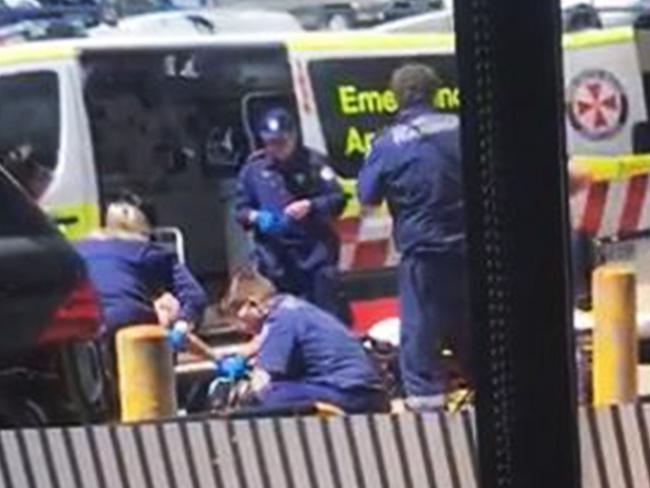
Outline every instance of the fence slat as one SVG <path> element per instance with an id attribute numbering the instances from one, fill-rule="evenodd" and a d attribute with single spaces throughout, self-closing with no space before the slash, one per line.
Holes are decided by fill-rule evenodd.
<path id="1" fill-rule="evenodd" d="M 632 477 L 634 487 L 650 487 L 650 479 L 646 468 L 641 441 L 636 421 L 636 410 L 635 405 L 631 404 L 620 407 L 620 412 L 621 422 L 629 458 Z"/>
<path id="2" fill-rule="evenodd" d="M 131 488 L 152 488 L 150 483 L 145 482 L 145 467 L 138 451 L 135 438 L 135 430 L 128 426 L 119 426 L 114 428 L 114 435 L 116 446 L 121 452 L 121 457 L 124 463 L 125 475 Z"/>
<path id="3" fill-rule="evenodd" d="M 474 415 L 470 412 L 461 415 L 415 414 L 334 417 L 326 420 L 315 418 L 294 418 L 227 421 L 221 420 L 189 420 L 131 425 L 13 430 L 0 431 L 0 488 L 177 488 L 268 488 L 375 488 L 444 487 L 477 488 Z M 580 453 L 582 462 L 583 486 L 591 488 L 633 488 L 650 486 L 650 405 L 626 405 L 601 409 L 583 408 L 579 410 Z"/>
<path id="4" fill-rule="evenodd" d="M 394 469 L 401 464 L 401 460 L 398 450 L 397 436 L 400 435 L 393 429 L 393 424 L 390 417 L 384 416 L 378 416 L 370 419 L 374 423 L 377 434 L 377 445 L 375 448 L 382 459 L 388 486 L 391 488 L 407 488 L 404 469 Z"/>
<path id="5" fill-rule="evenodd" d="M 289 487 L 288 477 L 283 464 L 281 450 L 280 446 L 276 437 L 276 431 L 273 421 L 269 419 L 265 419 L 257 421 L 257 427 L 261 445 L 261 452 L 264 457 L 268 471 L 270 486 L 278 486 Z"/>
<path id="6" fill-rule="evenodd" d="M 253 439 L 252 426 L 253 421 L 243 420 L 238 420 L 233 422 L 233 433 L 235 437 L 234 441 L 238 450 L 242 461 L 245 465 L 244 474 L 248 488 L 264 488 L 265 486 L 262 475 L 261 461 L 257 455 Z"/>
<path id="7" fill-rule="evenodd" d="M 318 480 L 318 484 L 319 488 L 336 488 L 333 477 L 333 470 L 328 456 L 321 423 L 321 420 L 317 418 L 304 418 L 304 422 L 308 448 L 314 461 L 314 468 L 315 474 Z"/>
<path id="8" fill-rule="evenodd" d="M 215 421 L 209 422 L 212 443 L 216 451 L 216 462 L 224 482 L 224 488 L 243 488 L 237 473 L 237 468 L 232 444 L 233 440 L 231 439 L 225 422 Z"/>
<path id="9" fill-rule="evenodd" d="M 424 430 L 421 417 L 414 414 L 404 414 L 396 417 L 395 422 L 399 428 L 403 440 L 406 462 L 405 470 L 410 473 L 413 486 L 435 486 L 435 479 L 433 473 L 433 468 L 429 456 L 425 454 L 430 447 L 422 442 L 425 438 Z"/>
<path id="10" fill-rule="evenodd" d="M 605 462 L 607 468 L 608 480 L 610 488 L 629 488 L 625 481 L 624 471 L 619 454 L 616 437 L 612 420 L 611 409 L 607 408 L 605 409 L 597 409 L 595 412 L 595 419 Z"/>
<path id="11" fill-rule="evenodd" d="M 216 460 L 211 459 L 206 437 L 203 423 L 195 422 L 183 424 L 186 429 L 189 441 L 189 445 L 194 462 L 194 467 L 200 488 L 222 488 L 215 478 L 213 462 L 216 462 Z"/>
<path id="12" fill-rule="evenodd" d="M 159 434 L 157 430 L 157 426 L 152 424 L 140 426 L 140 433 L 144 449 L 145 461 L 149 468 L 152 482 L 155 488 L 171 488 L 167 473 L 167 468 L 163 460 L 163 455 L 161 447 Z M 136 426 L 136 436 L 138 431 Z"/>
<path id="13" fill-rule="evenodd" d="M 32 470 L 34 477 L 34 482 L 38 488 L 51 488 L 53 486 L 48 469 L 44 451 L 44 447 L 37 430 L 28 429 L 22 432 L 29 464 Z"/>
<path id="14" fill-rule="evenodd" d="M 352 431 L 354 434 L 358 449 L 361 469 L 365 482 L 366 487 L 370 488 L 381 487 L 382 485 L 379 473 L 379 468 L 373 448 L 371 435 L 367 416 L 351 416 Z"/>
<path id="15" fill-rule="evenodd" d="M 296 487 L 309 487 L 313 486 L 312 480 L 310 479 L 307 467 L 307 463 L 304 450 L 301 443 L 297 419 L 289 418 L 284 418 L 280 420 L 280 430 L 282 434 L 287 451 L 292 475 Z"/>
<path id="16" fill-rule="evenodd" d="M 330 435 L 334 451 L 334 456 L 338 471 L 342 487 L 359 488 L 357 481 L 351 448 L 350 441 L 347 434 L 345 422 L 343 417 L 338 417 L 332 419 L 327 422 L 326 427 Z"/>
<path id="17" fill-rule="evenodd" d="M 437 414 L 422 414 L 422 418 L 427 444 L 429 448 L 429 453 L 433 467 L 436 485 L 438 487 L 453 487 L 451 472 L 444 446 L 442 429 Z"/>
<path id="18" fill-rule="evenodd" d="M 464 488 L 476 488 L 476 479 L 474 476 L 474 469 L 472 463 L 472 455 L 465 430 L 463 419 L 460 413 L 448 415 L 448 422 L 451 439 L 451 445 L 453 446 L 455 454 L 455 459 L 457 463 L 460 485 Z"/>
<path id="19" fill-rule="evenodd" d="M 23 464 L 22 455 L 21 457 L 17 437 L 15 431 L 7 431 L 0 433 L 0 441 L 4 450 L 10 476 L 11 484 L 16 487 L 29 487 L 28 480 Z"/>

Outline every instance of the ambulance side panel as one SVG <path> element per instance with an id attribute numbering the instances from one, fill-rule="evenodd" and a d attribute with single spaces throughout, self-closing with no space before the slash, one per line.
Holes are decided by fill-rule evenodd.
<path id="1" fill-rule="evenodd" d="M 647 120 L 648 115 L 644 97 L 637 51 L 631 31 L 617 35 L 615 30 L 614 35 L 610 42 L 573 46 L 569 43 L 565 48 L 564 56 L 567 148 L 570 155 L 620 155 L 634 153 L 634 132 L 637 125 Z"/>
<path id="2" fill-rule="evenodd" d="M 23 147 L 42 165 L 52 171 L 52 178 L 39 202 L 54 216 L 64 232 L 70 237 L 79 237 L 97 224 L 97 190 L 92 163 L 92 153 L 81 92 L 78 66 L 74 57 L 74 52 L 70 50 L 63 53 L 58 52 L 47 58 L 33 62 L 17 62 L 0 66 L 0 91 L 6 98 L 3 102 L 3 112 L 0 116 L 0 153 L 4 158 L 8 152 Z"/>
<path id="3" fill-rule="evenodd" d="M 356 196 L 356 177 L 375 135 L 390 123 L 398 108 L 396 99 L 389 87 L 390 73 L 407 62 L 420 62 L 435 68 L 441 80 L 440 90 L 431 94 L 431 103 L 441 111 L 458 112 L 460 105 L 456 68 L 450 36 L 411 35 L 402 36 L 393 35 L 376 38 L 354 37 L 338 39 L 317 36 L 312 39 L 290 43 L 291 66 L 297 100 L 297 104 L 306 145 L 328 155 L 341 180 L 348 198 L 348 204 L 344 215 L 336 224 L 342 243 L 340 267 L 347 274 L 351 297 L 363 298 L 393 294 L 395 281 L 392 270 L 399 258 L 392 239 L 392 223 L 385 207 L 380 209 L 362 209 Z"/>

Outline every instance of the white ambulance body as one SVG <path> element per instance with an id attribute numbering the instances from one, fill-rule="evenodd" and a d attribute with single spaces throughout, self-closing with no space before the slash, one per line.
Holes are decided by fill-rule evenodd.
<path id="1" fill-rule="evenodd" d="M 232 266 L 247 258 L 247 237 L 232 221 L 234 185 L 238 168 L 257 144 L 252 128 L 259 113 L 272 104 L 287 104 L 299 114 L 303 139 L 309 147 L 330 155 L 351 199 L 339 226 L 342 242 L 341 268 L 369 286 L 357 286 L 359 300 L 392 295 L 395 284 L 377 285 L 397 259 L 390 237 L 391 223 L 385 212 L 364 213 L 354 198 L 354 179 L 373 134 L 389 121 L 396 108 L 394 97 L 386 88 L 390 71 L 410 59 L 435 65 L 444 82 L 433 103 L 441 110 L 457 111 L 460 105 L 451 35 L 342 33 L 300 34 L 267 38 L 229 37 L 210 40 L 73 41 L 38 43 L 1 49 L 0 59 L 0 151 L 5 152 L 25 143 L 34 146 L 35 154 L 53 170 L 53 179 L 41 202 L 72 238 L 79 238 L 100 224 L 99 211 L 102 203 L 123 187 L 144 193 L 155 203 L 163 225 L 180 228 L 185 238 L 189 263 L 205 278 L 219 284 Z M 650 157 L 633 154 L 643 147 L 647 109 L 637 45 L 631 29 L 579 33 L 565 36 L 565 85 L 568 155 L 595 172 L 595 185 L 572 202 L 575 225 L 595 236 L 619 239 L 641 236 L 650 226 L 646 192 Z M 626 257 L 646 256 L 641 251 L 632 250 Z"/>

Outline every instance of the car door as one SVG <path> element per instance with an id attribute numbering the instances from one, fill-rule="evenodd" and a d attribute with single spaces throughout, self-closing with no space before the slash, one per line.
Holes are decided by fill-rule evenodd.
<path id="1" fill-rule="evenodd" d="M 83 262 L 72 247 L 19 183 L 7 170 L 0 166 L 0 314 L 3 339 L 0 343 L 0 356 L 22 350 L 36 348 L 55 341 L 84 340 L 94 337 L 99 326 L 97 303 L 92 292 L 87 284 Z"/>

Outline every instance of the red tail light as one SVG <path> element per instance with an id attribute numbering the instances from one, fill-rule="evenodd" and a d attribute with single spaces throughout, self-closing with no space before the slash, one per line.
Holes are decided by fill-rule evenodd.
<path id="1" fill-rule="evenodd" d="M 77 285 L 64 302 L 56 311 L 49 326 L 45 328 L 38 341 L 39 345 L 46 345 L 68 341 L 79 341 L 90 340 L 97 337 L 101 321 L 100 304 L 96 293 L 89 280 L 85 280 Z"/>

